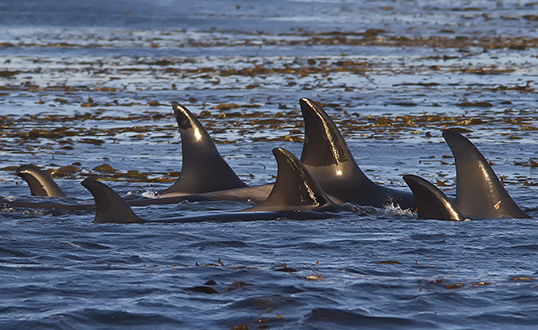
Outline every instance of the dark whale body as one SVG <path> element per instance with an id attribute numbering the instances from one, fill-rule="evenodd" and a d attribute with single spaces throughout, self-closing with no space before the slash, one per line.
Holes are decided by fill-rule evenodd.
<path id="1" fill-rule="evenodd" d="M 65 197 L 66 195 L 50 176 L 44 171 L 43 171 L 34 165 L 22 165 L 17 169 L 15 174 L 24 179 L 27 183 L 33 196 Z"/>
<path id="2" fill-rule="evenodd" d="M 415 203 L 413 193 L 389 188 L 374 183 L 362 172 L 356 163 L 344 139 L 335 124 L 321 107 L 309 99 L 301 97 L 300 105 L 305 124 L 305 137 L 301 160 L 305 166 L 316 179 L 332 200 L 338 203 L 348 202 L 365 206 L 384 207 L 390 205 L 398 205 L 402 208 L 415 208 Z M 185 201 L 201 201 L 224 200 L 260 203 L 266 200 L 274 184 L 249 187 L 241 181 L 220 155 L 208 133 L 188 109 L 177 103 L 172 104 L 182 138 L 183 168 L 180 176 L 174 185 L 158 194 L 157 198 L 136 200 L 127 202 L 132 206 L 141 206 L 155 204 L 170 204 Z M 47 203 L 37 204 L 12 202 L 12 206 L 54 208 L 54 204 Z M 90 205 L 77 205 L 70 208 L 70 205 L 58 204 L 57 208 L 66 209 L 83 209 L 91 207 Z"/>
<path id="3" fill-rule="evenodd" d="M 472 142 L 459 133 L 451 130 L 445 130 L 443 135 L 454 156 L 456 168 L 456 198 L 454 202 L 448 198 L 445 194 L 428 181 L 413 175 L 405 175 L 404 179 L 410 187 L 415 195 L 418 206 L 418 217 L 426 219 L 455 220 L 462 220 L 466 218 L 530 218 L 512 199 L 485 158 Z"/>
<path id="4" fill-rule="evenodd" d="M 363 206 L 385 207 L 391 205 L 398 205 L 403 209 L 416 207 L 415 198 L 411 191 L 403 191 L 379 185 L 370 180 L 362 171 L 357 164 L 338 128 L 323 109 L 316 103 L 306 98 L 301 98 L 300 103 L 305 125 L 305 137 L 301 160 L 330 197 L 337 203 L 349 202 Z"/>
<path id="5" fill-rule="evenodd" d="M 181 136 L 182 146 L 182 170 L 180 175 L 176 182 L 169 188 L 159 193 L 160 197 L 173 194 L 195 194 L 207 192 L 226 190 L 245 187 L 247 186 L 235 173 L 221 156 L 216 147 L 213 141 L 206 130 L 189 110 L 177 102 L 173 102 L 172 106 L 178 125 Z"/>
<path id="6" fill-rule="evenodd" d="M 96 208 L 94 223 L 134 223 L 157 222 L 189 222 L 212 221 L 220 222 L 231 221 L 272 220 L 283 218 L 301 220 L 316 219 L 323 219 L 333 217 L 335 215 L 322 212 L 334 212 L 342 209 L 332 202 L 316 181 L 298 159 L 285 149 L 275 148 L 273 152 L 278 164 L 278 176 L 271 192 L 266 201 L 246 210 L 236 212 L 169 219 L 145 220 L 136 215 L 123 199 L 109 187 L 98 181 L 87 179 L 82 182 L 83 186 L 87 188 L 94 197 Z"/>

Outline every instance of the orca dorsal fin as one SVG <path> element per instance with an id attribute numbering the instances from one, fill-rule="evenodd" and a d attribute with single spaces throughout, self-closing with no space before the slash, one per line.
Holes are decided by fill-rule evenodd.
<path id="1" fill-rule="evenodd" d="M 416 207 L 412 191 L 402 191 L 379 185 L 373 182 L 364 174 L 355 161 L 346 142 L 335 124 L 328 115 L 318 104 L 307 98 L 300 98 L 300 106 L 304 120 L 305 134 L 301 160 L 327 194 L 337 203 L 351 202 L 360 205 L 383 207 L 396 204 L 403 209 Z"/>
<path id="2" fill-rule="evenodd" d="M 274 148 L 273 152 L 278 165 L 277 179 L 270 194 L 266 200 L 258 205 L 244 211 L 304 211 L 308 210 L 325 211 L 333 211 L 339 208 L 326 194 L 314 178 L 300 161 L 290 152 L 282 148 Z"/>
<path id="3" fill-rule="evenodd" d="M 531 217 L 521 210 L 505 189 L 490 165 L 474 144 L 462 135 L 452 130 L 444 130 L 443 135 L 454 156 L 455 160 L 457 178 L 456 197 L 456 205 L 462 213 L 468 216 L 494 218 L 508 217 L 513 218 L 527 218 Z"/>
<path id="4" fill-rule="evenodd" d="M 113 189 L 102 183 L 92 179 L 85 179 L 81 184 L 90 191 L 95 201 L 96 213 L 93 223 L 143 223 L 145 221 L 138 217 L 126 203 Z"/>
<path id="5" fill-rule="evenodd" d="M 30 188 L 32 196 L 64 197 L 67 195 L 63 192 L 49 175 L 44 171 L 33 165 L 21 165 L 16 171 L 16 175 L 17 175 L 26 181 Z"/>
<path id="6" fill-rule="evenodd" d="M 189 110 L 177 102 L 173 102 L 172 106 L 178 124 L 182 142 L 182 171 L 177 181 L 169 188 L 161 192 L 160 195 L 173 194 L 191 194 L 223 190 L 245 187 L 246 185 L 235 173 L 221 156 L 218 151 L 213 141 L 206 130 Z"/>
<path id="7" fill-rule="evenodd" d="M 465 220 L 465 218 L 452 201 L 440 190 L 428 181 L 416 175 L 404 175 L 403 178 L 414 194 L 417 205 L 417 213 L 419 219 L 457 220 L 455 221 L 460 221 Z"/>
<path id="8" fill-rule="evenodd" d="M 348 146 L 335 124 L 325 111 L 315 102 L 307 98 L 300 98 L 300 105 L 302 113 L 304 119 L 305 133 L 303 148 L 301 156 L 301 161 L 309 170 L 322 171 L 327 175 L 334 177 L 347 177 L 352 176 L 367 183 L 372 183 L 370 179 L 362 172 L 356 163 L 353 156 L 350 151 Z"/>

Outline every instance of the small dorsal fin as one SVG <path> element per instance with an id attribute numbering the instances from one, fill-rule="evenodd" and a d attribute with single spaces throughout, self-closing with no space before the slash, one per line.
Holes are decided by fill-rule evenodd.
<path id="1" fill-rule="evenodd" d="M 493 170 L 487 161 L 477 148 L 466 138 L 461 134 L 451 130 L 444 130 L 443 135 L 453 154 L 455 159 L 457 177 L 456 200 L 456 205 L 461 212 L 467 216 L 494 218 L 508 217 L 515 218 L 529 218 L 530 216 L 523 212 L 510 196 L 503 186 Z"/>
<path id="2" fill-rule="evenodd" d="M 384 207 L 391 204 L 397 204 L 403 209 L 415 207 L 414 195 L 409 191 L 402 191 L 378 185 L 370 180 L 361 170 L 355 161 L 346 142 L 335 124 L 325 111 L 312 100 L 305 98 L 300 98 L 300 106 L 304 120 L 305 136 L 301 159 L 303 163 L 325 191 L 336 202 L 347 202 L 378 207 Z"/>
<path id="3" fill-rule="evenodd" d="M 143 223 L 145 221 L 138 217 L 119 195 L 116 192 L 106 185 L 93 179 L 85 179 L 81 184 L 90 191 L 95 201 L 96 215 L 92 223 Z"/>
<path id="4" fill-rule="evenodd" d="M 16 175 L 17 175 L 26 181 L 29 186 L 32 195 L 37 196 L 60 197 L 65 197 L 66 195 L 46 172 L 33 165 L 21 165 L 16 171 Z"/>
<path id="5" fill-rule="evenodd" d="M 313 177 L 299 160 L 290 152 L 282 148 L 274 148 L 273 152 L 278 165 L 277 179 L 270 194 L 266 200 L 257 206 L 244 211 L 303 211 L 310 210 L 325 211 L 323 210 L 331 211 L 339 209 L 339 206 L 333 203 Z"/>
<path id="6" fill-rule="evenodd" d="M 417 205 L 418 219 L 454 220 L 458 221 L 465 220 L 465 218 L 451 200 L 440 190 L 428 181 L 416 175 L 404 175 L 403 178 L 413 192 Z"/>
<path id="7" fill-rule="evenodd" d="M 191 194 L 223 190 L 245 187 L 246 185 L 235 173 L 221 156 L 218 151 L 213 141 L 206 130 L 189 110 L 177 102 L 173 102 L 172 106 L 178 124 L 182 142 L 182 170 L 180 176 L 173 186 L 160 193 L 160 195 L 173 194 Z"/>

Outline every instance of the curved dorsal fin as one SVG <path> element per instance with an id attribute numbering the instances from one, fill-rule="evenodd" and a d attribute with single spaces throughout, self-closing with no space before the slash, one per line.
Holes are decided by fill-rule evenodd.
<path id="1" fill-rule="evenodd" d="M 398 204 L 402 209 L 415 207 L 414 197 L 412 193 L 381 186 L 373 182 L 361 171 L 349 149 L 347 144 L 335 124 L 327 114 L 318 104 L 306 98 L 301 98 L 300 103 L 305 129 L 305 136 L 301 159 L 303 163 L 325 191 L 336 203 L 350 202 L 358 204 L 379 207 L 384 207 L 391 204 Z"/>
<path id="2" fill-rule="evenodd" d="M 508 217 L 515 218 L 528 218 L 531 217 L 521 210 L 513 200 L 503 186 L 493 170 L 487 161 L 477 148 L 466 138 L 462 135 L 454 131 L 448 130 L 444 130 L 443 135 L 453 154 L 455 159 L 457 179 L 456 200 L 456 204 L 460 211 L 467 216 L 494 218 Z"/>
<path id="3" fill-rule="evenodd" d="M 60 197 L 65 197 L 65 194 L 47 173 L 41 170 L 37 167 L 33 165 L 21 165 L 16 171 L 16 175 L 17 175 L 26 181 L 29 186 L 32 195 L 37 196 Z"/>
<path id="4" fill-rule="evenodd" d="M 353 156 L 350 151 L 348 146 L 337 127 L 332 120 L 327 114 L 318 104 L 311 100 L 306 98 L 300 98 L 300 106 L 304 120 L 305 132 L 305 136 L 301 158 L 301 162 L 308 168 L 314 168 L 317 172 L 322 170 L 331 176 L 336 176 L 340 177 L 351 176 L 355 177 L 369 184 L 373 182 L 362 172 L 356 163 Z"/>
<path id="5" fill-rule="evenodd" d="M 213 141 L 205 129 L 188 109 L 177 102 L 173 102 L 172 106 L 178 124 L 182 142 L 182 158 L 183 160 L 181 173 L 174 185 L 160 193 L 161 195 L 172 194 L 191 194 L 246 187 L 245 183 L 241 181 L 219 153 Z"/>
<path id="6" fill-rule="evenodd" d="M 96 215 L 92 223 L 143 223 L 145 221 L 138 217 L 118 194 L 108 186 L 95 180 L 89 179 L 85 179 L 81 184 L 90 191 L 95 201 Z"/>
<path id="7" fill-rule="evenodd" d="M 440 190 L 428 181 L 416 175 L 404 175 L 403 178 L 414 194 L 417 205 L 418 219 L 454 220 L 458 221 L 465 220 L 465 218 L 451 200 Z"/>
<path id="8" fill-rule="evenodd" d="M 290 152 L 282 148 L 274 148 L 273 152 L 278 165 L 277 179 L 270 194 L 266 200 L 257 206 L 244 211 L 287 211 L 316 210 L 320 211 L 324 210 L 331 211 L 340 208 L 331 201 L 313 177 L 299 160 Z"/>

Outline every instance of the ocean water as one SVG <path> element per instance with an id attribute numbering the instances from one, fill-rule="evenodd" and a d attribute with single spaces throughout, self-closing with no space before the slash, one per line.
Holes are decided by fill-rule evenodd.
<path id="1" fill-rule="evenodd" d="M 470 329 L 536 329 L 538 325 L 538 252 L 536 219 L 538 215 L 538 107 L 536 85 L 538 67 L 536 3 L 519 1 L 314 1 L 69 1 L 1 1 L 0 6 L 0 203 L 0 328 L 5 329 Z M 126 198 L 151 194 L 170 186 L 181 169 L 181 141 L 170 104 L 177 100 L 195 113 L 217 143 L 218 149 L 242 180 L 253 186 L 274 181 L 277 167 L 270 150 L 281 146 L 300 156 L 304 131 L 298 101 L 302 96 L 320 102 L 341 130 L 360 168 L 376 183 L 407 190 L 402 174 L 422 175 L 450 195 L 455 195 L 455 170 L 450 151 L 440 134 L 444 128 L 458 128 L 483 152 L 516 202 L 535 219 L 485 219 L 461 222 L 418 220 L 413 213 L 390 206 L 378 209 L 355 206 L 326 220 L 285 220 L 219 223 L 91 224 L 95 210 L 71 211 L 11 207 L 9 201 L 91 203 L 91 195 L 79 184 L 85 177 L 99 177 Z M 134 208 L 141 218 L 156 219 L 240 210 L 252 204 L 231 202 L 186 202 Z M 48 170 L 69 197 L 63 199 L 32 197 L 26 184 L 13 173 L 19 165 L 32 163 Z M 103 171 L 101 165 L 111 165 L 113 172 Z"/>

